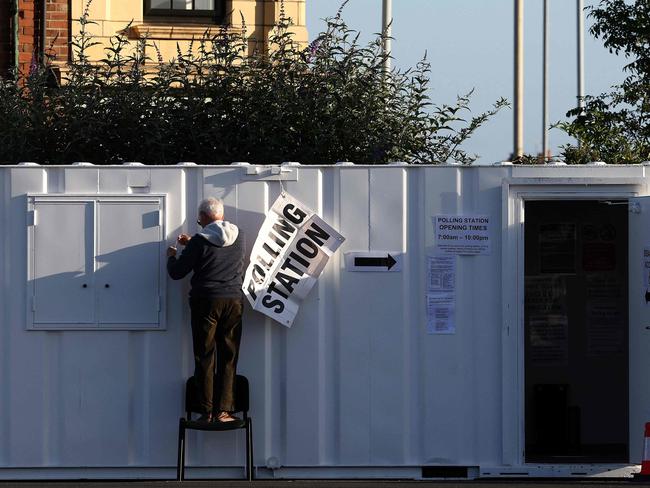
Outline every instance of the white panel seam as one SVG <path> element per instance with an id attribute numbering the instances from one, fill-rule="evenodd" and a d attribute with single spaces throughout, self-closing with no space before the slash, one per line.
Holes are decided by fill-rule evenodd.
<path id="1" fill-rule="evenodd" d="M 373 243 L 371 242 L 372 234 L 371 209 L 372 202 L 371 199 L 371 192 L 372 188 L 371 183 L 371 170 L 367 169 L 367 198 L 368 204 L 367 209 L 368 241 L 368 251 L 372 250 Z"/>

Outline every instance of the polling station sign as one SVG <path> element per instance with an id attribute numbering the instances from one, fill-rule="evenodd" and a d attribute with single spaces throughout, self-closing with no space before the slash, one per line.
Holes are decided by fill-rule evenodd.
<path id="1" fill-rule="evenodd" d="M 244 278 L 243 291 L 253 309 L 266 315 L 286 326 L 291 326 L 302 302 L 316 282 L 330 257 L 340 246 L 345 239 L 334 229 L 310 209 L 284 191 L 273 204 L 261 228 L 252 250 L 249 265 Z"/>
<path id="2" fill-rule="evenodd" d="M 491 233 L 492 229 L 490 217 L 486 215 L 437 215 L 432 218 L 434 228 L 435 240 L 437 248 L 440 252 L 448 254 L 471 255 L 487 255 L 491 254 Z"/>

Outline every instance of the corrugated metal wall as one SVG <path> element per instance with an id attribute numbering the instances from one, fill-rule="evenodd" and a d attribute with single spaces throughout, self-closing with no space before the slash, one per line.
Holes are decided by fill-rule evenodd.
<path id="1" fill-rule="evenodd" d="M 501 251 L 502 180 L 511 174 L 512 168 L 407 167 L 399 166 L 291 167 L 296 181 L 247 174 L 247 167 L 7 167 L 0 169 L 1 197 L 0 268 L 3 290 L 0 296 L 0 468 L 41 468 L 50 476 L 68 476 L 60 468 L 84 468 L 87 477 L 103 477 L 102 468 L 114 468 L 110 476 L 171 476 L 175 465 L 178 417 L 183 413 L 183 383 L 193 370 L 187 299 L 188 282 L 167 281 L 167 328 L 159 331 L 26 331 L 26 194 L 31 193 L 162 193 L 167 195 L 166 224 L 170 244 L 179 232 L 195 232 L 196 205 L 206 195 L 224 198 L 227 218 L 247 230 L 250 248 L 267 210 L 283 188 L 312 208 L 346 237 L 301 309 L 291 330 L 246 309 L 239 371 L 251 380 L 256 466 L 282 466 L 289 477 L 292 468 L 309 468 L 302 473 L 336 477 L 346 468 L 386 468 L 381 475 L 420 475 L 420 465 L 496 466 L 502 464 Z M 456 334 L 427 335 L 425 308 L 426 256 L 435 250 L 431 217 L 436 214 L 488 214 L 493 221 L 492 256 L 461 256 L 457 262 Z M 189 433 L 188 466 L 219 467 L 243 466 L 243 434 Z M 404 254 L 401 273 L 355 273 L 344 270 L 345 251 L 385 250 Z M 193 473 L 214 476 L 238 476 L 239 471 L 212 469 Z M 5 476 L 19 476 L 19 471 L 5 471 Z"/>

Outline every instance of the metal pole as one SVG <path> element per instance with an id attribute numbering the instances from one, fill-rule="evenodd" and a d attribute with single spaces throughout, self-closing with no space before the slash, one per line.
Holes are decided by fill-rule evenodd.
<path id="1" fill-rule="evenodd" d="M 549 82 L 549 33 L 550 29 L 549 20 L 549 5 L 548 0 L 544 0 L 543 29 L 543 130 L 542 145 L 543 149 L 542 156 L 544 161 L 546 161 L 548 154 L 548 147 L 549 143 L 548 138 L 549 96 L 548 98 Z"/>
<path id="2" fill-rule="evenodd" d="M 20 64 L 19 63 L 19 17 L 18 0 L 13 0 L 12 5 L 12 34 L 13 62 L 13 68 L 15 72 L 15 76 L 18 77 Z"/>
<path id="3" fill-rule="evenodd" d="M 514 0 L 515 4 L 515 33 L 514 44 L 515 44 L 514 63 L 514 158 L 520 158 L 523 154 L 523 138 L 524 120 L 523 115 L 524 103 L 523 99 L 524 95 L 524 6 L 524 0 Z"/>
<path id="4" fill-rule="evenodd" d="M 583 100 L 585 92 L 584 83 L 584 0 L 577 0 L 577 62 L 578 66 L 577 75 L 577 87 L 578 107 L 582 109 L 585 105 Z"/>
<path id="5" fill-rule="evenodd" d="M 382 27 L 383 45 L 384 63 L 383 65 L 385 73 L 391 71 L 391 61 L 390 57 L 392 48 L 391 44 L 392 28 L 392 0 L 383 0 L 382 11 Z"/>

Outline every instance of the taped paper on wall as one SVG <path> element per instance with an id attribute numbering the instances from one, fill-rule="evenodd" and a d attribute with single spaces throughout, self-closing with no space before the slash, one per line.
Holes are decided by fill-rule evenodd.
<path id="1" fill-rule="evenodd" d="M 427 269 L 428 275 L 427 280 L 428 292 L 454 292 L 456 287 L 456 256 L 428 256 Z"/>
<path id="2" fill-rule="evenodd" d="M 585 272 L 592 272 L 614 271 L 617 265 L 616 228 L 611 224 L 606 223 L 598 225 L 591 223 L 581 225 L 582 245 L 582 265 Z"/>
<path id="3" fill-rule="evenodd" d="M 599 273 L 587 275 L 586 280 L 586 326 L 587 354 L 591 356 L 601 356 L 605 354 L 613 355 L 624 353 L 627 342 L 626 319 L 626 311 L 627 303 L 622 293 L 623 285 L 617 276 Z"/>
<path id="4" fill-rule="evenodd" d="M 600 302 L 587 303 L 586 317 L 587 325 L 587 354 L 591 356 L 601 356 L 607 354 L 621 354 L 625 352 L 625 333 L 623 315 L 619 303 L 615 300 L 608 300 Z"/>
<path id="5" fill-rule="evenodd" d="M 529 334 L 531 357 L 532 363 L 539 366 L 566 366 L 568 363 L 568 317 L 565 315 L 544 315 L 540 316 L 531 316 L 529 320 L 530 336 Z"/>
<path id="6" fill-rule="evenodd" d="M 567 293 L 566 280 L 564 275 L 535 275 L 525 277 L 525 316 L 528 317 L 546 314 L 563 315 L 567 314 Z"/>
<path id="7" fill-rule="evenodd" d="M 576 271 L 576 223 L 545 223 L 540 225 L 539 232 L 540 273 L 563 273 L 574 274 Z"/>
<path id="8" fill-rule="evenodd" d="M 427 332 L 430 334 L 455 334 L 455 297 L 454 293 L 431 293 L 426 295 L 427 319 Z"/>

